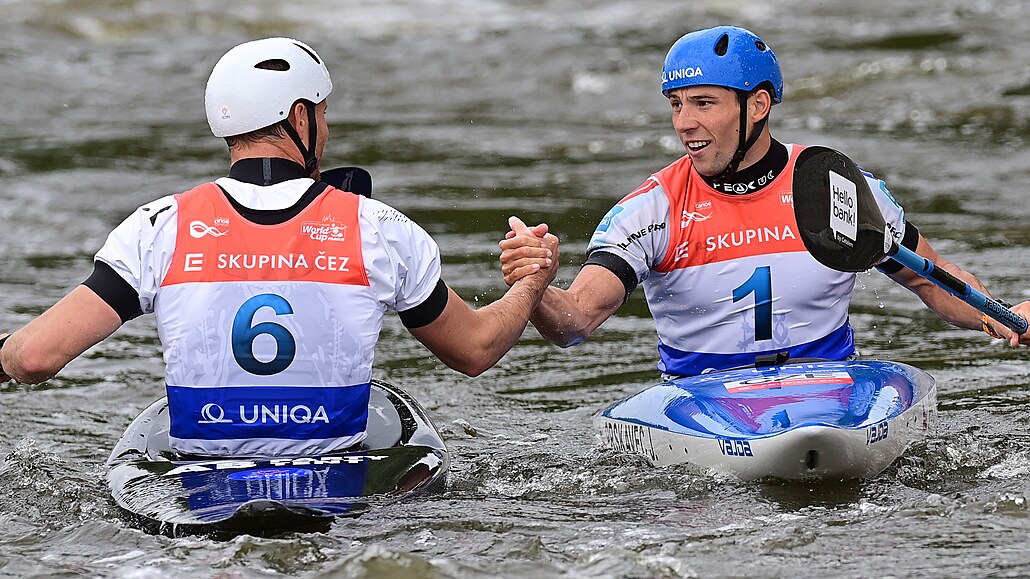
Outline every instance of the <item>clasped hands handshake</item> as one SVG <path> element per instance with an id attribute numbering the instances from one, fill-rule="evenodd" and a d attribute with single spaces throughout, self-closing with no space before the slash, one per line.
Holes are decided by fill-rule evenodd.
<path id="1" fill-rule="evenodd" d="M 533 227 L 527 226 L 519 217 L 511 216 L 508 221 L 511 230 L 499 244 L 502 251 L 500 261 L 505 283 L 510 286 L 522 278 L 537 274 L 546 276 L 548 285 L 554 280 L 557 274 L 559 262 L 559 239 L 549 232 L 548 224 L 542 223 Z"/>

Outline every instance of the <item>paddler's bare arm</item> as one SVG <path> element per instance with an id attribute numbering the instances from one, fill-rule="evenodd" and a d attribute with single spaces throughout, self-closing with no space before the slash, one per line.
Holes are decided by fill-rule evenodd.
<path id="1" fill-rule="evenodd" d="M 6 375 L 22 383 L 40 383 L 56 375 L 63 367 L 90 347 L 111 335 L 123 323 L 116 311 L 87 286 L 80 285 L 48 310 L 8 337 L 0 351 L 0 363 Z"/>
<path id="2" fill-rule="evenodd" d="M 558 346 L 565 347 L 575 345 L 585 340 L 594 330 L 615 313 L 624 302 L 625 288 L 621 280 L 609 270 L 599 265 L 586 264 L 566 291 L 551 285 L 530 319 L 541 335 Z"/>
<path id="3" fill-rule="evenodd" d="M 531 317 L 531 322 L 544 337 L 556 345 L 567 347 L 582 342 L 621 306 L 625 298 L 625 286 L 613 272 L 601 266 L 588 264 L 579 273 L 567 291 L 554 286 L 548 287 L 539 305 Z M 515 237 L 511 235 L 500 243 L 502 253 L 500 259 L 505 281 L 509 286 L 526 274 L 527 267 L 543 255 L 542 242 L 523 236 Z M 543 236 L 547 231 L 545 224 L 529 228 L 536 236 Z"/>
<path id="4" fill-rule="evenodd" d="M 983 326 L 982 315 L 980 311 L 948 293 L 929 280 L 905 268 L 889 276 L 907 288 L 918 296 L 930 310 L 943 320 L 953 325 L 968 329 L 981 330 Z M 920 234 L 915 252 L 933 262 L 935 267 L 940 268 L 986 295 L 991 295 L 983 283 L 972 274 L 939 255 Z M 988 320 L 995 332 L 1015 347 L 1021 342 L 1025 344 L 1030 343 L 999 323 Z"/>
<path id="5" fill-rule="evenodd" d="M 529 317 L 539 303 L 543 293 L 554 276 L 557 265 L 558 239 L 552 235 L 539 240 L 525 226 L 519 222 L 515 225 L 518 235 L 531 236 L 542 244 L 539 258 L 523 263 L 523 277 L 513 285 L 500 300 L 478 309 L 473 309 L 448 287 L 448 302 L 440 316 L 428 325 L 409 329 L 413 336 L 429 348 L 437 357 L 451 368 L 471 376 L 476 376 L 490 368 L 516 344 L 525 330 Z"/>

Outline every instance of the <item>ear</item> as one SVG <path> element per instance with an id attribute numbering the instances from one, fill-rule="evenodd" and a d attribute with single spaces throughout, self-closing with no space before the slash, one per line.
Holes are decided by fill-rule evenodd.
<path id="1" fill-rule="evenodd" d="M 288 119 L 293 126 L 299 128 L 301 127 L 300 123 L 304 123 L 306 125 L 308 117 L 307 116 L 306 104 L 299 100 L 292 105 Z"/>
<path id="2" fill-rule="evenodd" d="M 772 102 L 772 97 L 768 90 L 760 89 L 751 94 L 749 99 L 749 103 L 751 110 L 751 117 L 752 122 L 756 122 L 767 116 L 771 110 Z"/>

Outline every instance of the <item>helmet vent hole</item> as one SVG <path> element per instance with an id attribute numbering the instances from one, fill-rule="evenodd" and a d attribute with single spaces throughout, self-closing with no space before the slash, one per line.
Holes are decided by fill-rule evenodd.
<path id="1" fill-rule="evenodd" d="M 765 43 L 760 40 L 756 40 L 755 44 L 758 50 L 762 52 L 766 51 L 768 47 Z"/>
<path id="2" fill-rule="evenodd" d="M 312 59 L 314 61 L 318 64 L 322 64 L 318 56 L 311 50 L 308 47 L 298 44 L 295 45 L 309 55 Z"/>
<path id="3" fill-rule="evenodd" d="M 719 56 L 725 56 L 728 50 L 729 37 L 727 34 L 723 34 L 719 39 L 716 44 L 714 49 L 716 54 Z"/>
<path id="4" fill-rule="evenodd" d="M 290 70 L 290 65 L 286 60 L 280 59 L 269 59 L 271 60 L 266 60 L 255 65 L 255 68 L 268 70 L 281 71 L 286 71 Z"/>

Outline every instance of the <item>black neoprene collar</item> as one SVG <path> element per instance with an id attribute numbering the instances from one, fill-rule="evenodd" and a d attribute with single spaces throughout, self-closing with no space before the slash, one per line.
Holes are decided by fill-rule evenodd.
<path id="1" fill-rule="evenodd" d="M 707 177 L 701 174 L 702 179 L 710 186 L 720 192 L 734 194 L 744 194 L 756 192 L 773 180 L 776 176 L 780 175 L 787 165 L 789 158 L 786 146 L 772 138 L 769 150 L 758 162 L 744 169 L 737 171 L 727 180 L 720 179 L 720 176 Z"/>
<path id="2" fill-rule="evenodd" d="M 311 177 L 303 166 L 293 161 L 283 158 L 246 158 L 237 161 L 231 165 L 228 177 L 238 181 L 260 186 L 267 186 L 295 179 Z"/>

